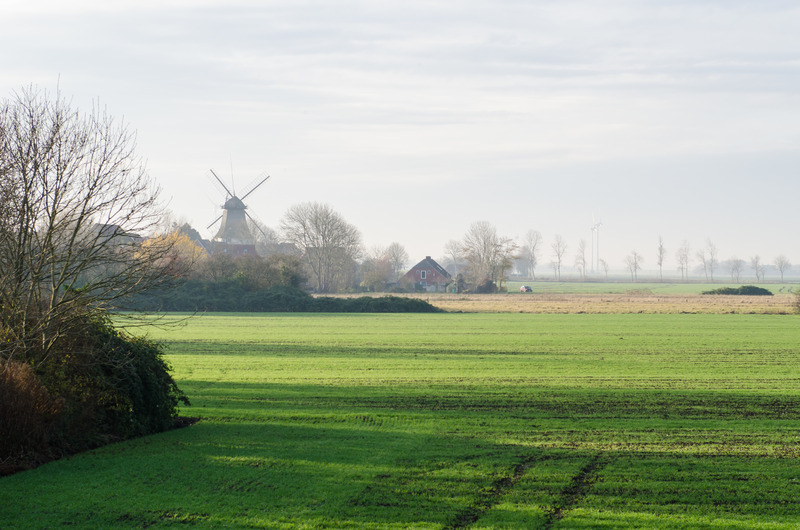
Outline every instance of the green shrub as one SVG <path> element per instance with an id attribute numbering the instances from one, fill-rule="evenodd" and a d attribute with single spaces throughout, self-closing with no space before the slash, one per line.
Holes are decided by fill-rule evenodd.
<path id="1" fill-rule="evenodd" d="M 349 298 L 320 297 L 315 298 L 299 288 L 288 285 L 281 285 L 270 288 L 247 291 L 236 281 L 226 281 L 212 282 L 192 279 L 176 289 L 153 295 L 147 299 L 141 298 L 133 305 L 142 310 L 230 312 L 338 312 L 371 313 L 379 312 L 392 313 L 419 313 L 438 312 L 437 308 L 422 300 L 394 296 Z"/>
<path id="2" fill-rule="evenodd" d="M 311 311 L 321 312 L 342 313 L 421 313 L 441 312 L 441 310 L 422 300 L 410 298 L 391 296 L 377 297 L 340 298 L 328 297 L 315 298 Z"/>
<path id="3" fill-rule="evenodd" d="M 86 322 L 82 332 L 60 347 L 42 367 L 41 379 L 51 392 L 63 399 L 64 409 L 52 442 L 62 452 L 81 450 L 113 441 L 167 430 L 173 426 L 179 401 L 188 404 L 186 396 L 179 389 L 169 373 L 170 368 L 162 357 L 161 345 L 146 339 L 128 336 L 113 328 L 106 317 L 93 316 Z"/>
<path id="4" fill-rule="evenodd" d="M 306 292 L 296 287 L 288 286 L 277 286 L 270 289 L 249 294 L 246 298 L 246 304 L 242 309 L 246 311 L 271 312 L 304 312 L 312 310 L 314 299 Z"/>
<path id="5" fill-rule="evenodd" d="M 720 288 L 702 292 L 701 294 L 708 295 L 735 295 L 758 296 L 771 296 L 774 294 L 767 289 L 751 285 L 747 285 L 735 288 L 729 287 L 722 287 Z"/>

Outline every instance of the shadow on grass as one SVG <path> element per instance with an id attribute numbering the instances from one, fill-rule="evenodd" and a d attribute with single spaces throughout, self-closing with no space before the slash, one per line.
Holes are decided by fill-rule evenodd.
<path id="1" fill-rule="evenodd" d="M 204 420 L 193 427 L 107 447 L 0 480 L 0 517 L 9 527 L 35 525 L 148 526 L 187 522 L 218 527 L 269 526 L 420 526 L 445 527 L 456 522 L 505 477 L 511 474 L 520 456 L 519 449 L 452 437 L 409 433 L 349 423 L 308 425 Z"/>
<path id="2" fill-rule="evenodd" d="M 186 525 L 213 527 L 410 527 L 459 528 L 467 526 L 549 528 L 576 522 L 582 508 L 609 515 L 626 513 L 682 515 L 675 528 L 693 518 L 737 514 L 748 517 L 800 519 L 800 509 L 791 501 L 799 495 L 797 459 L 656 451 L 601 450 L 590 446 L 608 436 L 624 442 L 631 424 L 615 420 L 636 419 L 636 429 L 655 431 L 654 438 L 669 434 L 673 426 L 665 421 L 649 391 L 595 392 L 539 389 L 495 390 L 441 385 L 427 388 L 183 382 L 196 405 L 184 412 L 204 419 L 193 427 L 121 443 L 0 480 L 0 519 L 9 527 L 77 525 L 131 527 Z M 763 420 L 770 420 L 767 397 L 701 392 L 661 393 L 665 408 L 672 402 L 677 411 L 687 399 L 698 418 L 733 419 L 733 408 L 745 406 Z M 741 431 L 742 440 L 757 443 L 770 433 Z M 603 432 L 581 423 L 585 415 L 607 423 Z M 703 443 L 701 430 L 690 442 Z M 546 438 L 544 433 L 558 430 L 559 436 Z"/>
<path id="3" fill-rule="evenodd" d="M 310 421 L 310 415 L 317 414 L 320 420 L 339 418 L 343 421 L 351 420 L 342 414 L 371 413 L 391 418 L 409 415 L 436 417 L 444 413 L 448 417 L 471 413 L 476 417 L 488 414 L 490 418 L 527 419 L 645 419 L 657 425 L 664 420 L 800 420 L 800 395 L 697 389 L 656 389 L 574 388 L 540 385 L 493 385 L 489 382 L 474 384 L 458 382 L 409 382 L 373 384 L 354 386 L 331 384 L 325 385 L 265 383 L 234 383 L 196 380 L 181 383 L 197 406 L 190 409 L 192 414 L 203 415 L 203 410 L 210 407 L 209 417 L 274 418 L 278 415 Z"/>

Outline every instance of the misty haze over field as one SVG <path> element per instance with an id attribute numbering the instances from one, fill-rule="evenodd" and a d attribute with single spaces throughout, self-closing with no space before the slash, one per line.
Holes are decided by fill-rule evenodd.
<path id="1" fill-rule="evenodd" d="M 413 263 L 427 255 L 442 256 L 447 240 L 460 239 L 473 221 L 491 221 L 502 235 L 521 239 L 530 228 L 540 231 L 545 242 L 540 269 L 547 271 L 553 237 L 561 234 L 568 245 L 568 266 L 581 239 L 590 245 L 592 223 L 601 222 L 601 255 L 613 269 L 625 270 L 624 258 L 635 250 L 644 257 L 643 270 L 654 271 L 659 235 L 668 249 L 664 273 L 677 274 L 676 250 L 686 240 L 696 252 L 712 240 L 721 261 L 758 255 L 769 265 L 781 253 L 800 263 L 798 247 L 800 64 L 800 6 L 787 1 L 606 1 L 326 2 L 186 1 L 62 2 L 31 0 L 6 2 L 0 8 L 5 28 L 0 39 L 4 53 L 0 84 L 4 97 L 30 84 L 54 92 L 58 87 L 75 106 L 88 109 L 97 102 L 138 130 L 138 151 L 170 200 L 170 209 L 202 232 L 219 213 L 220 196 L 205 177 L 210 167 L 242 189 L 264 171 L 273 177 L 247 204 L 266 225 L 276 228 L 289 206 L 310 200 L 329 204 L 362 232 L 366 246 L 402 242 Z"/>

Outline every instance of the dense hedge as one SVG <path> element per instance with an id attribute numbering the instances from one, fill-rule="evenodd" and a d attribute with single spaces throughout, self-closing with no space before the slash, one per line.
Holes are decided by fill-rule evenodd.
<path id="1" fill-rule="evenodd" d="M 174 289 L 139 297 L 128 305 L 135 309 L 151 311 L 197 311 L 220 312 L 343 312 L 366 313 L 422 313 L 439 312 L 439 309 L 422 300 L 395 296 L 346 298 L 324 297 L 313 297 L 299 288 L 288 286 L 278 286 L 267 289 L 247 290 L 236 280 L 215 282 L 200 280 L 191 280 Z"/>
<path id="2" fill-rule="evenodd" d="M 145 338 L 128 336 L 113 327 L 106 317 L 96 316 L 88 322 L 82 335 L 67 347 L 57 351 L 42 373 L 43 383 L 53 392 L 65 399 L 65 428 L 78 431 L 69 436 L 71 443 L 90 446 L 112 439 L 123 439 L 167 430 L 173 425 L 179 402 L 189 403 L 169 373 L 170 367 L 162 357 L 163 351 L 160 345 Z"/>
<path id="3" fill-rule="evenodd" d="M 736 295 L 759 296 L 771 296 L 774 294 L 767 289 L 751 285 L 746 285 L 735 288 L 731 287 L 724 287 L 702 292 L 701 294 L 708 295 Z"/>
<path id="4" fill-rule="evenodd" d="M 381 297 L 335 298 L 328 297 L 312 298 L 313 302 L 310 306 L 309 311 L 326 312 L 378 313 L 429 313 L 442 312 L 442 310 L 422 300 L 404 297 L 388 296 Z"/>
<path id="5" fill-rule="evenodd" d="M 128 336 L 112 327 L 107 317 L 94 314 L 81 326 L 80 330 L 62 341 L 35 370 L 30 363 L 15 361 L 0 362 L 0 474 L 39 463 L 48 459 L 102 445 L 114 441 L 166 430 L 174 426 L 179 402 L 189 403 L 172 378 L 160 345 L 143 338 Z"/>

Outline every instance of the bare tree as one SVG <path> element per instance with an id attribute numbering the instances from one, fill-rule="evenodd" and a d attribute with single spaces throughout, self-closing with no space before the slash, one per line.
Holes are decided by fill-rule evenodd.
<path id="1" fill-rule="evenodd" d="M 605 279 L 608 280 L 609 265 L 608 264 L 604 259 L 599 259 L 598 262 L 599 267 L 604 273 Z"/>
<path id="2" fill-rule="evenodd" d="M 714 273 L 717 263 L 717 249 L 710 239 L 707 239 L 706 247 L 696 252 L 696 256 L 700 262 L 703 269 L 706 281 L 714 282 Z"/>
<path id="3" fill-rule="evenodd" d="M 737 257 L 733 256 L 728 260 L 727 265 L 728 270 L 731 276 L 731 280 L 734 282 L 739 282 L 740 280 L 741 274 L 744 268 L 745 262 Z"/>
<path id="4" fill-rule="evenodd" d="M 513 266 L 514 261 L 518 258 L 517 252 L 518 247 L 512 238 L 502 237 L 499 242 L 497 258 L 494 269 L 496 281 L 499 289 L 503 289 L 503 282 L 505 281 L 507 273 Z"/>
<path id="5" fill-rule="evenodd" d="M 84 115 L 73 109 L 60 97 L 29 88 L 0 104 L 0 195 L 3 199 L 0 211 L 0 319 L 4 335 L 0 352 L 0 360 L 9 360 L 19 352 L 35 365 L 45 362 L 52 349 L 63 338 L 85 325 L 87 314 L 117 308 L 128 296 L 163 285 L 183 273 L 176 269 L 180 261 L 169 256 L 177 237 L 154 239 L 144 248 L 141 241 L 156 232 L 164 212 L 158 201 L 159 192 L 135 152 L 135 134 L 99 109 Z"/>
<path id="6" fill-rule="evenodd" d="M 316 283 L 316 292 L 329 293 L 345 286 L 353 276 L 355 261 L 362 253 L 360 231 L 348 222 L 328 205 L 315 202 L 310 202 L 291 206 L 281 221 L 281 230 L 286 241 L 295 245 L 303 254 L 303 259 L 310 269 L 312 280 Z"/>
<path id="7" fill-rule="evenodd" d="M 763 280 L 765 271 L 759 255 L 754 255 L 750 260 L 750 266 L 753 270 L 756 278 L 756 282 L 759 282 Z"/>
<path id="8" fill-rule="evenodd" d="M 631 277 L 634 282 L 638 281 L 638 273 L 641 268 L 641 263 L 643 260 L 642 256 L 635 251 L 632 251 L 625 259 L 625 263 L 629 270 L 631 275 Z"/>
<path id="9" fill-rule="evenodd" d="M 717 249 L 711 239 L 706 239 L 707 260 L 708 272 L 710 279 L 710 281 L 714 282 L 714 272 L 718 263 L 717 256 Z"/>
<path id="10" fill-rule="evenodd" d="M 688 242 L 684 240 L 676 253 L 676 258 L 678 263 L 678 267 L 681 274 L 681 277 L 684 281 L 688 279 L 689 266 L 690 260 L 690 246 Z"/>
<path id="11" fill-rule="evenodd" d="M 250 228 L 250 233 L 252 234 L 257 253 L 262 256 L 267 256 L 280 252 L 280 238 L 277 231 L 265 225 L 261 222 L 254 219 L 247 218 L 247 223 Z"/>
<path id="12" fill-rule="evenodd" d="M 492 264 L 496 250 L 497 242 L 497 235 L 496 228 L 488 222 L 484 221 L 472 223 L 462 241 L 461 248 L 461 253 L 467 262 L 469 267 L 469 275 L 473 282 L 477 283 L 486 279 L 491 279 L 492 271 Z"/>
<path id="13" fill-rule="evenodd" d="M 461 242 L 456 240 L 449 240 L 445 245 L 445 255 L 448 259 L 452 261 L 453 265 L 453 276 L 454 278 L 458 275 L 459 269 L 458 270 L 460 260 L 462 259 L 463 247 Z"/>
<path id="14" fill-rule="evenodd" d="M 586 252 L 586 242 L 582 238 L 579 242 L 575 258 L 575 266 L 578 270 L 581 277 L 581 279 L 585 280 L 586 276 L 587 261 L 585 256 Z"/>
<path id="15" fill-rule="evenodd" d="M 657 258 L 656 262 L 659 268 L 659 281 L 663 281 L 663 266 L 666 258 L 667 252 L 666 248 L 663 241 L 663 239 L 660 235 L 658 239 L 657 252 Z"/>
<path id="16" fill-rule="evenodd" d="M 393 273 L 395 282 L 405 271 L 405 267 L 409 259 L 409 256 L 403 245 L 397 242 L 393 242 L 386 248 L 386 255 Z"/>
<path id="17" fill-rule="evenodd" d="M 384 291 L 388 283 L 396 279 L 389 255 L 388 248 L 376 246 L 369 251 L 366 256 L 360 267 L 361 286 L 370 291 Z"/>
<path id="18" fill-rule="evenodd" d="M 791 268 L 791 264 L 789 260 L 785 255 L 781 254 L 775 258 L 774 263 L 780 274 L 781 282 L 785 281 L 784 280 L 784 276 L 785 272 Z"/>
<path id="19" fill-rule="evenodd" d="M 234 258 L 231 254 L 219 252 L 209 255 L 200 261 L 195 271 L 198 278 L 215 282 L 233 279 L 236 272 L 236 267 L 234 262 Z"/>
<path id="20" fill-rule="evenodd" d="M 551 245 L 553 260 L 552 262 L 557 281 L 561 281 L 561 270 L 564 256 L 568 246 L 561 235 L 556 235 L 554 240 Z"/>
<path id="21" fill-rule="evenodd" d="M 462 253 L 469 265 L 471 277 L 476 284 L 488 279 L 501 288 L 507 270 L 512 266 L 517 246 L 512 239 L 498 235 L 494 226 L 484 220 L 472 224 L 465 235 L 462 244 Z"/>
<path id="22" fill-rule="evenodd" d="M 523 245 L 520 254 L 527 270 L 527 275 L 535 282 L 535 269 L 538 264 L 538 259 L 542 243 L 542 237 L 540 232 L 536 230 L 528 230 L 525 235 L 523 241 Z"/>
<path id="23" fill-rule="evenodd" d="M 376 246 L 369 250 L 360 267 L 361 285 L 371 291 L 383 291 L 391 283 L 397 281 L 408 259 L 408 255 L 403 246 L 397 242 L 393 242 L 387 247 Z"/>
<path id="24" fill-rule="evenodd" d="M 700 265 L 702 268 L 706 281 L 710 280 L 709 279 L 708 257 L 704 248 L 695 253 L 695 257 L 700 261 Z"/>

